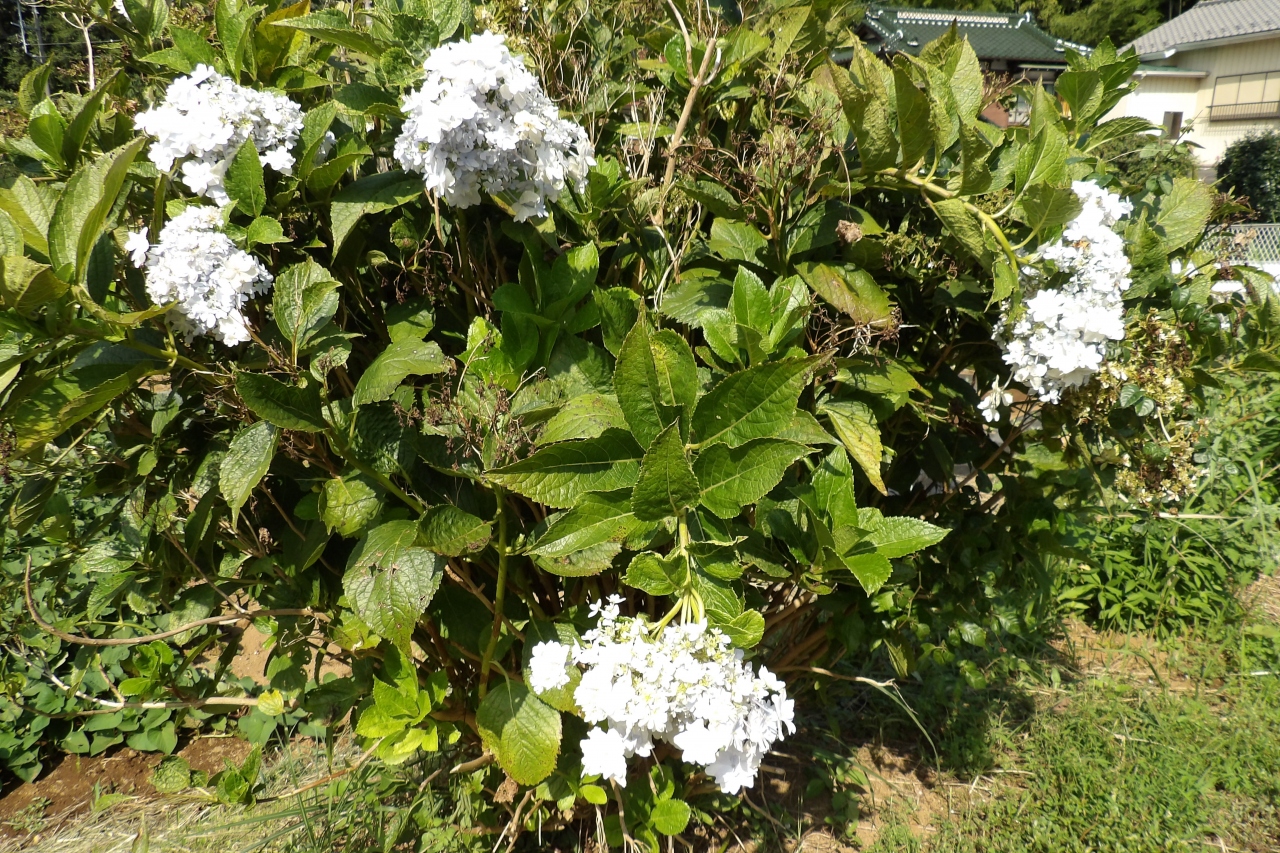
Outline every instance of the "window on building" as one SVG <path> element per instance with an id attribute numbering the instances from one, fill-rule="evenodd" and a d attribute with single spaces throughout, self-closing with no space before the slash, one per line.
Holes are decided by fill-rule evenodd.
<path id="1" fill-rule="evenodd" d="M 1230 120 L 1243 120 L 1280 117 L 1280 71 L 1219 77 L 1215 80 L 1213 100 L 1210 110 L 1210 119 L 1215 121 Z"/>
<path id="2" fill-rule="evenodd" d="M 1169 139 L 1176 139 L 1180 136 L 1182 128 L 1183 112 L 1165 112 L 1163 122 L 1165 137 Z"/>

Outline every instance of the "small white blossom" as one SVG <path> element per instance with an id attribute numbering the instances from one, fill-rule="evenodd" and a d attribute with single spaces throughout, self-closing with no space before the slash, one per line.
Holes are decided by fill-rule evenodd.
<path id="1" fill-rule="evenodd" d="M 135 267 L 141 268 L 145 265 L 148 253 L 151 247 L 148 238 L 148 229 L 144 227 L 140 232 L 128 232 L 124 248 L 125 252 L 129 254 L 131 261 Z"/>
<path id="2" fill-rule="evenodd" d="M 252 296 L 269 292 L 273 280 L 266 268 L 255 258 L 238 248 L 223 232 L 220 212 L 213 207 L 191 206 L 167 223 L 160 233 L 158 245 L 151 246 L 145 258 L 147 292 L 156 305 L 174 304 L 168 315 L 170 325 L 189 340 L 196 335 L 212 335 L 229 346 L 249 340 L 249 326 L 241 308 Z M 136 237 L 145 238 L 145 234 L 130 236 L 131 252 L 137 252 Z"/>
<path id="3" fill-rule="evenodd" d="M 572 651 L 570 646 L 556 642 L 542 642 L 534 646 L 529 664 L 530 672 L 529 686 L 536 692 L 542 692 L 564 686 L 571 680 L 567 669 Z"/>
<path id="4" fill-rule="evenodd" d="M 763 757 L 775 742 L 794 730 L 794 705 L 786 695 L 785 685 L 764 667 L 755 673 L 724 634 L 702 622 L 668 626 L 655 638 L 646 620 L 620 617 L 618 596 L 594 605 L 590 611 L 599 618 L 597 626 L 583 636 L 583 645 L 572 647 L 557 643 L 539 643 L 531 660 L 531 687 L 539 691 L 537 683 L 555 666 L 563 676 L 565 659 L 583 667 L 583 676 L 573 696 L 587 722 L 607 724 L 607 729 L 593 728 L 581 745 L 585 774 L 599 774 L 625 785 L 627 757 L 651 754 L 655 739 L 666 741 L 681 749 L 687 762 L 703 765 L 726 794 L 752 785 Z M 534 671 L 533 660 L 544 661 L 545 670 Z"/>
<path id="5" fill-rule="evenodd" d="M 1083 384 L 1102 366 L 1108 342 L 1125 338 L 1123 293 L 1130 285 L 1131 264 L 1125 254 L 1123 238 L 1114 230 L 1119 220 L 1130 213 L 1133 205 L 1093 183 L 1076 181 L 1071 188 L 1084 205 L 1081 212 L 1065 228 L 1061 239 L 1041 246 L 1036 253 L 1043 259 L 1054 263 L 1058 271 L 1069 277 L 1060 287 L 1036 286 L 1041 274 L 1030 266 L 1022 270 L 1024 289 L 1031 293 L 1016 319 L 1006 314 L 994 330 L 1005 351 L 1004 361 L 1013 368 L 1013 377 L 1046 402 L 1057 402 L 1066 388 Z M 991 421 L 991 404 L 983 409 L 984 417 Z"/>
<path id="6" fill-rule="evenodd" d="M 584 128 L 561 117 L 535 76 L 507 48 L 503 34 L 479 33 L 464 41 L 449 43 L 433 50 L 425 59 L 426 78 L 421 88 L 408 94 L 401 103 L 407 118 L 395 145 L 395 155 L 406 170 L 422 174 L 425 188 L 459 209 L 479 204 L 483 192 L 503 197 L 511 204 L 516 222 L 547 215 L 546 202 L 556 200 L 570 182 L 581 192 L 595 155 Z"/>
<path id="7" fill-rule="evenodd" d="M 1000 420 L 1000 409 L 1010 406 L 1013 401 L 1013 395 L 1004 390 L 997 379 L 992 382 L 991 390 L 981 400 L 978 407 L 986 422 L 993 423 Z"/>
<path id="8" fill-rule="evenodd" d="M 284 95 L 244 87 L 200 64 L 190 75 L 176 79 L 170 84 L 162 103 L 135 117 L 136 126 L 156 139 L 149 149 L 149 159 L 161 170 L 168 171 L 175 162 L 189 158 L 182 164 L 181 179 L 193 193 L 210 198 L 221 206 L 229 202 L 223 180 L 231 159 L 245 142 L 251 140 L 266 165 L 285 175 L 291 174 L 294 161 L 291 151 L 301 132 L 303 113 L 297 105 Z"/>

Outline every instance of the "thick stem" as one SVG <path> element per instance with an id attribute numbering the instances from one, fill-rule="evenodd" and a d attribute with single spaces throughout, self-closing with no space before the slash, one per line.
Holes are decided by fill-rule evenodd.
<path id="1" fill-rule="evenodd" d="M 508 530 L 508 523 L 505 505 L 505 491 L 500 487 L 494 487 L 497 504 L 498 539 L 496 547 L 498 552 L 498 573 L 494 601 L 494 616 L 489 639 L 481 659 L 478 691 L 481 698 L 486 695 L 489 668 L 496 648 L 502 625 L 506 587 L 509 567 Z"/>

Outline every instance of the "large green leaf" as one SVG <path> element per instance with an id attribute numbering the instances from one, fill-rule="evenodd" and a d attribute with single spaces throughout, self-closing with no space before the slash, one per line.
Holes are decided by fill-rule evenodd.
<path id="1" fill-rule="evenodd" d="M 219 471 L 219 489 L 231 509 L 233 526 L 238 516 L 238 512 L 268 470 L 275 452 L 277 439 L 277 429 L 268 421 L 261 421 L 239 431 L 231 441 L 226 454 L 222 459 Z"/>
<path id="2" fill-rule="evenodd" d="M 292 344 L 294 355 L 336 313 L 339 302 L 336 291 L 339 285 L 325 268 L 311 259 L 286 268 L 276 279 L 273 290 L 273 308 L 275 321 L 282 334 Z"/>
<path id="3" fill-rule="evenodd" d="M 481 702 L 476 713 L 476 727 L 485 746 L 493 753 L 499 764 L 518 784 L 535 785 L 548 777 L 554 770 L 559 756 L 562 734 L 560 713 L 543 702 L 518 681 L 505 681 L 493 687 Z"/>
<path id="4" fill-rule="evenodd" d="M 848 452 L 858 463 L 874 487 L 883 494 L 887 494 L 881 471 L 882 443 L 878 424 L 871 409 L 863 403 L 850 401 L 828 401 L 822 405 L 821 411 L 826 414 Z"/>
<path id="5" fill-rule="evenodd" d="M 722 518 L 733 518 L 745 506 L 756 502 L 778 484 L 789 465 L 806 454 L 809 448 L 791 441 L 768 438 L 754 440 L 735 448 L 722 444 L 713 445 L 702 452 L 694 462 L 693 470 L 702 489 L 701 504 Z"/>
<path id="6" fill-rule="evenodd" d="M 235 384 L 237 392 L 249 408 L 260 417 L 283 429 L 311 432 L 323 431 L 325 424 L 321 410 L 321 401 L 317 386 L 312 384 L 304 388 L 286 384 L 262 373 L 242 372 L 236 375 Z"/>
<path id="7" fill-rule="evenodd" d="M 386 522 L 373 529 L 358 543 L 349 560 L 343 581 L 344 590 L 357 614 L 377 633 L 390 640 L 403 650 L 407 650 L 414 628 L 439 587 L 446 559 L 416 544 L 419 536 L 417 525 L 410 521 Z"/>
<path id="8" fill-rule="evenodd" d="M 677 344 L 671 341 L 672 332 L 663 337 L 661 343 L 649 327 L 647 318 L 641 315 L 621 346 L 614 372 L 613 381 L 618 404 L 633 435 L 642 446 L 647 447 L 662 430 L 679 416 L 673 402 L 678 398 L 686 405 L 692 402 L 691 396 L 696 395 L 696 369 L 686 343 L 682 354 Z M 660 376 L 659 363 L 663 368 Z"/>
<path id="9" fill-rule="evenodd" d="M 451 505 L 446 504 L 429 508 L 420 520 L 420 537 L 424 546 L 436 553 L 455 557 L 464 554 L 477 552 L 483 549 L 491 539 L 491 523 Z"/>
<path id="10" fill-rule="evenodd" d="M 390 210 L 422 196 L 424 192 L 422 179 L 397 170 L 363 177 L 345 187 L 334 196 L 331 204 L 332 250 L 335 256 L 342 247 L 353 229 L 364 215 Z"/>
<path id="11" fill-rule="evenodd" d="M 62 158 L 69 169 L 74 169 L 78 164 L 80 158 L 86 149 L 85 142 L 93 125 L 97 118 L 106 94 L 120 72 L 116 71 L 102 81 L 89 97 L 84 100 L 66 128 L 63 138 Z"/>
<path id="12" fill-rule="evenodd" d="M 244 213 L 252 217 L 258 216 L 265 206 L 266 198 L 263 167 L 254 141 L 251 139 L 242 144 L 230 163 L 225 178 L 225 188 L 228 196 Z"/>
<path id="13" fill-rule="evenodd" d="M 93 162 L 78 169 L 68 182 L 55 207 L 49 225 L 49 257 L 56 275 L 71 284 L 78 284 L 83 281 L 85 269 L 93 247 L 102 233 L 108 216 L 117 199 L 133 160 L 148 140 L 144 137 L 139 137 L 121 148 L 103 155 Z"/>
<path id="14" fill-rule="evenodd" d="M 588 492 L 608 491 L 635 486 L 643 452 L 629 433 L 619 430 L 607 430 L 596 438 L 561 443 L 542 448 L 526 459 L 488 473 L 491 480 L 541 503 L 554 507 L 572 507 Z"/>
<path id="15" fill-rule="evenodd" d="M 548 557 L 562 556 L 606 542 L 620 541 L 641 525 L 632 512 L 630 490 L 619 491 L 586 494 L 576 506 L 556 518 L 529 552 Z"/>
<path id="16" fill-rule="evenodd" d="M 26 314 L 46 305 L 67 291 L 68 284 L 55 276 L 47 265 L 38 263 L 21 254 L 11 254 L 0 259 L 0 303 L 5 308 Z"/>
<path id="17" fill-rule="evenodd" d="M 790 425 L 799 395 L 816 360 L 812 358 L 764 364 L 727 376 L 698 401 L 691 422 L 692 438 L 704 447 L 717 443 L 723 443 L 735 447 L 753 439 L 775 436 Z"/>
<path id="18" fill-rule="evenodd" d="M 326 481 L 322 489 L 319 500 L 319 514 L 327 529 L 344 537 L 354 537 L 376 518 L 382 508 L 378 491 L 372 482 L 361 474 L 352 473 Z"/>
<path id="19" fill-rule="evenodd" d="M 352 402 L 357 406 L 389 399 L 403 380 L 410 375 L 423 375 L 443 372 L 447 366 L 447 360 L 436 343 L 409 339 L 391 343 L 362 374 L 356 386 Z"/>
<path id="20" fill-rule="evenodd" d="M 678 514 L 682 510 L 697 503 L 700 493 L 699 483 L 689 463 L 678 425 L 672 423 L 657 436 L 643 458 L 631 500 L 632 511 L 639 520 L 653 521 Z"/>
<path id="21" fill-rule="evenodd" d="M 905 556 L 933 545 L 945 538 L 950 531 L 917 518 L 903 516 L 883 517 L 877 510 L 859 510 L 859 526 L 868 532 L 867 540 L 876 546 L 876 550 L 883 556 L 891 559 Z"/>
<path id="22" fill-rule="evenodd" d="M 708 248 L 725 259 L 747 262 L 764 265 L 766 260 L 767 242 L 763 235 L 753 226 L 748 223 L 717 218 L 713 223 Z"/>
<path id="23" fill-rule="evenodd" d="M 1166 251 L 1170 252 L 1190 243 L 1202 234 L 1212 210 L 1214 194 L 1210 187 L 1197 179 L 1185 177 L 1176 177 L 1173 182 L 1172 191 L 1161 198 L 1155 221 L 1158 228 L 1164 232 Z"/>
<path id="24" fill-rule="evenodd" d="M 893 312 L 893 305 L 887 294 L 864 269 L 838 269 L 822 263 L 803 263 L 796 266 L 798 273 L 815 293 L 859 324 L 881 327 L 890 322 Z"/>
<path id="25" fill-rule="evenodd" d="M 352 27 L 345 14 L 336 9 L 327 9 L 306 15 L 275 22 L 274 26 L 291 28 L 303 31 L 315 38 L 375 58 L 379 57 L 388 45 L 365 31 Z"/>
<path id="26" fill-rule="evenodd" d="M 538 440 L 541 445 L 570 440 L 596 437 L 609 429 L 627 429 L 627 423 L 615 397 L 601 394 L 582 394 L 569 399 L 546 424 Z"/>

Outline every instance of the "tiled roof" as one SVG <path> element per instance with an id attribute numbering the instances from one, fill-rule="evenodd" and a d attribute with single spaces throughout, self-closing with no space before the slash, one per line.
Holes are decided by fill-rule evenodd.
<path id="1" fill-rule="evenodd" d="M 1280 36 L 1280 0 L 1202 0 L 1189 10 L 1135 40 L 1132 45 L 1141 56 L 1151 56 L 1187 45 L 1271 33 Z"/>
<path id="2" fill-rule="evenodd" d="M 980 60 L 995 59 L 1065 63 L 1065 49 L 1069 47 L 1087 53 L 1089 48 L 1058 39 L 1039 29 L 1030 14 L 929 10 L 873 5 L 866 12 L 865 25 L 890 50 L 916 54 L 926 44 L 944 34 L 954 21 L 960 34 L 967 37 Z"/>

